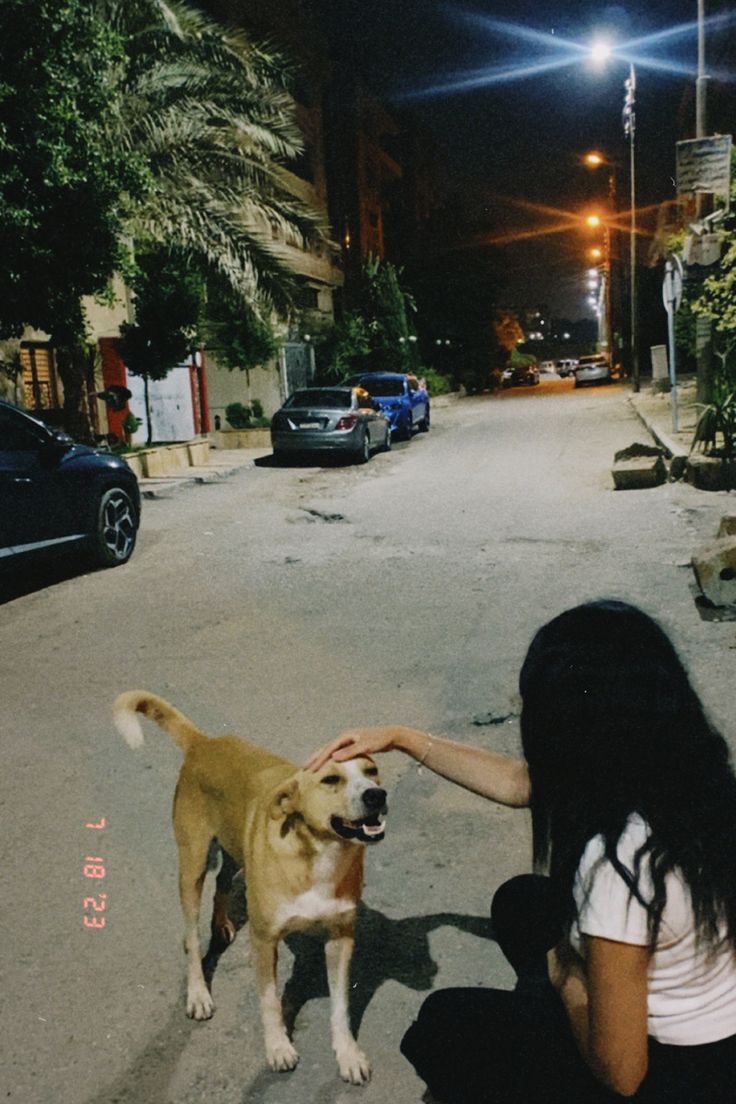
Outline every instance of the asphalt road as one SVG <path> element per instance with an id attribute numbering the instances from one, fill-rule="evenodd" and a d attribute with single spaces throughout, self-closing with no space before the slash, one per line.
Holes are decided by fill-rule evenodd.
<path id="1" fill-rule="evenodd" d="M 324 980 L 311 943 L 283 952 L 282 972 L 303 994 L 294 1037 L 303 1059 L 294 1074 L 271 1074 L 264 1068 L 254 981 L 244 931 L 222 958 L 213 979 L 217 1011 L 209 1023 L 189 1023 L 184 1014 L 183 955 L 170 810 L 180 755 L 168 737 L 149 727 L 145 748 L 131 752 L 111 728 L 110 705 L 120 691 L 140 685 L 166 696 L 210 733 L 240 732 L 298 761 L 347 724 L 400 721 L 500 749 L 518 748 L 517 672 L 532 633 L 546 618 L 585 598 L 611 594 L 639 603 L 662 619 L 686 658 L 714 719 L 733 737 L 735 624 L 702 620 L 694 604 L 688 560 L 694 545 L 713 534 L 729 499 L 672 483 L 649 491 L 613 492 L 610 472 L 613 452 L 645 437 L 619 386 L 574 392 L 569 382 L 550 381 L 532 390 L 460 401 L 435 413 L 433 430 L 360 467 L 257 466 L 219 484 L 188 487 L 169 500 L 147 502 L 139 547 L 129 565 L 113 571 L 65 577 L 0 605 L 0 729 L 3 735 L 2 854 L 4 875 L 1 1031 L 4 1068 L 0 1096 L 24 1104 L 292 1104 L 415 1104 L 422 1087 L 398 1052 L 398 1042 L 428 990 L 446 985 L 513 984 L 484 923 L 491 893 L 500 880 L 529 867 L 528 814 L 490 806 L 395 755 L 383 759 L 391 806 L 388 839 L 370 851 L 352 993 L 362 1044 L 373 1060 L 374 1080 L 364 1089 L 341 1085 L 330 1052 Z M 105 928 L 84 928 L 88 896 L 105 905 Z"/>

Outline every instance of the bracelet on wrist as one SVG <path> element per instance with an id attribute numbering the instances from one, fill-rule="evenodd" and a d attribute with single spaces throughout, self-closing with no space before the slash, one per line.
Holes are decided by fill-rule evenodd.
<path id="1" fill-rule="evenodd" d="M 418 761 L 418 767 L 424 765 L 427 759 L 429 753 L 433 745 L 433 739 L 431 735 L 427 733 L 427 743 L 424 752 L 422 756 Z"/>

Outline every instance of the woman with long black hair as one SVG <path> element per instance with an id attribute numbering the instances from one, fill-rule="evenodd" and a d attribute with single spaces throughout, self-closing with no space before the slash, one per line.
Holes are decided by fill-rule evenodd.
<path id="1" fill-rule="evenodd" d="M 724 738 L 712 727 L 669 638 L 651 617 L 627 603 L 604 599 L 567 610 L 536 633 L 520 674 L 522 761 L 399 726 L 350 730 L 317 753 L 307 766 L 398 748 L 455 783 L 505 805 L 532 807 L 535 869 L 546 873 L 522 875 L 499 887 L 492 908 L 494 934 L 520 977 L 515 993 L 479 988 L 438 991 L 427 998 L 401 1046 L 436 1099 L 451 1104 L 597 1104 L 625 1097 L 646 1104 L 732 1104 L 736 1099 L 736 783 Z"/>

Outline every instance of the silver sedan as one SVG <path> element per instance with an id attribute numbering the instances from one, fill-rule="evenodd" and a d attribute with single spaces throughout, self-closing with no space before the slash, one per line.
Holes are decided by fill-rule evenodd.
<path id="1" fill-rule="evenodd" d="M 366 463 L 374 450 L 388 451 L 391 446 L 390 424 L 368 392 L 358 387 L 335 386 L 329 387 L 309 388 L 295 392 L 273 416 L 271 426 L 271 439 L 274 457 L 311 452 L 321 452 L 344 455 L 360 463 Z"/>

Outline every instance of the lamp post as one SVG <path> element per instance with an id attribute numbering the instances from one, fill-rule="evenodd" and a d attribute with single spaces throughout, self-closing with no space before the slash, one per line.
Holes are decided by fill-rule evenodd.
<path id="1" fill-rule="evenodd" d="M 630 357 L 633 385 L 635 392 L 640 390 L 638 348 L 636 327 L 637 315 L 636 256 L 636 126 L 636 72 L 634 64 L 630 62 L 628 79 L 624 82 L 625 94 L 623 115 L 624 131 L 629 140 L 630 182 Z M 591 49 L 591 59 L 598 66 L 604 63 L 611 57 L 612 51 L 610 45 L 605 42 L 596 42 Z"/>
<path id="2" fill-rule="evenodd" d="M 638 347 L 636 330 L 637 318 L 637 301 L 636 264 L 637 257 L 636 238 L 636 167 L 635 163 L 636 133 L 636 71 L 632 62 L 629 68 L 629 77 L 625 83 L 624 120 L 624 133 L 629 137 L 630 163 L 630 341 L 630 357 L 634 391 L 640 391 Z"/>
<path id="3" fill-rule="evenodd" d="M 614 339 L 613 310 L 613 273 L 614 269 L 613 260 L 614 253 L 620 254 L 620 250 L 615 250 L 612 232 L 615 228 L 616 202 L 617 191 L 616 176 L 617 163 L 598 151 L 589 151 L 582 159 L 584 164 L 591 169 L 606 167 L 608 171 L 608 192 L 609 216 L 604 223 L 604 233 L 603 250 L 597 253 L 602 262 L 601 266 L 603 277 L 602 299 L 605 323 L 604 334 L 606 347 L 613 367 L 617 351 Z M 591 251 L 591 257 L 596 255 Z"/>

